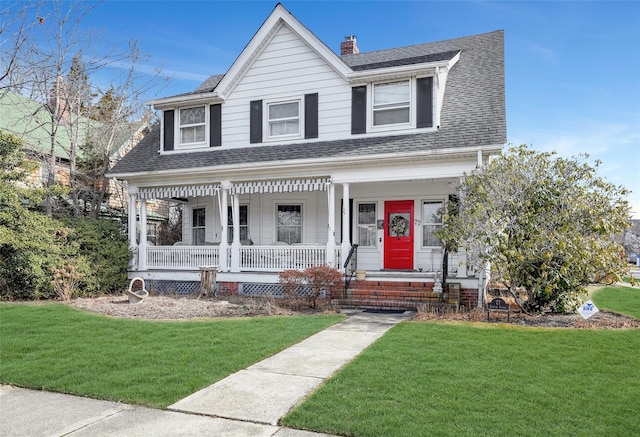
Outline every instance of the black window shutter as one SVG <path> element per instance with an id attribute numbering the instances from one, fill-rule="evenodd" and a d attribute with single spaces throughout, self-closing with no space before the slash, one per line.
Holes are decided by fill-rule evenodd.
<path id="1" fill-rule="evenodd" d="M 210 147 L 218 147 L 222 145 L 221 118 L 221 104 L 210 105 Z"/>
<path id="2" fill-rule="evenodd" d="M 318 92 L 313 94 L 306 94 L 304 99 L 305 113 L 305 138 L 318 138 Z"/>
<path id="3" fill-rule="evenodd" d="M 262 100 L 255 101 L 250 101 L 250 143 L 262 143 L 262 131 L 263 127 L 262 118 Z"/>
<path id="4" fill-rule="evenodd" d="M 165 110 L 163 113 L 164 120 L 164 124 L 163 128 L 164 130 L 163 134 L 164 138 L 164 150 L 167 151 L 174 150 L 174 110 Z"/>
<path id="5" fill-rule="evenodd" d="M 366 86 L 361 86 L 357 87 L 353 87 L 352 90 L 351 132 L 353 134 L 357 134 L 366 133 Z"/>
<path id="6" fill-rule="evenodd" d="M 417 128 L 422 128 L 433 127 L 433 77 L 427 77 L 418 79 L 417 80 Z"/>

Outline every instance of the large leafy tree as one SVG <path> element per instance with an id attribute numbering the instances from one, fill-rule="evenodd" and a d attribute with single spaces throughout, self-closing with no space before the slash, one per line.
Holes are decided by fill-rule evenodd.
<path id="1" fill-rule="evenodd" d="M 482 168 L 465 177 L 461 183 L 459 206 L 443 212 L 443 227 L 439 235 L 446 244 L 465 248 L 479 258 L 480 263 L 489 262 L 494 273 L 513 295 L 522 309 L 529 313 L 549 310 L 563 312 L 573 311 L 582 298 L 589 283 L 616 280 L 624 270 L 621 247 L 612 240 L 628 225 L 629 209 L 626 199 L 627 191 L 624 187 L 613 185 L 597 175 L 598 162 L 591 166 L 586 155 L 563 159 L 554 153 L 539 153 L 521 145 L 498 157 Z"/>

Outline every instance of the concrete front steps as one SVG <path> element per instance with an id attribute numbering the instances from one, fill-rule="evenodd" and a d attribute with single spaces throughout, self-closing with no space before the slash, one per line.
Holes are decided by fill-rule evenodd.
<path id="1" fill-rule="evenodd" d="M 385 310 L 416 310 L 418 305 L 426 303 L 436 304 L 445 303 L 442 293 L 433 293 L 434 282 L 411 281 L 407 282 L 361 280 L 352 282 L 345 296 L 338 296 L 332 300 L 332 303 L 342 308 Z M 447 300 L 447 303 L 456 304 Z"/>

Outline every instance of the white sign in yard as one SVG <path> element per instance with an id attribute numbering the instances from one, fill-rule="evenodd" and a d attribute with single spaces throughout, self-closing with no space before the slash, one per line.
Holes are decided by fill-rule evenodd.
<path id="1" fill-rule="evenodd" d="M 589 300 L 588 299 L 580 308 L 579 306 L 578 313 L 585 319 L 587 319 L 599 312 L 599 309 Z"/>

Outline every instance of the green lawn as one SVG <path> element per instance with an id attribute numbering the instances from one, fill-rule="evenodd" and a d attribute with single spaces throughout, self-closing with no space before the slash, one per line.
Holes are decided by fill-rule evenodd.
<path id="1" fill-rule="evenodd" d="M 86 313 L 61 304 L 26 305 L 2 303 L 0 307 L 0 382 L 35 388 L 158 407 L 167 406 L 194 392 L 279 351 L 344 318 L 339 315 L 296 317 L 264 317 L 207 321 L 159 322 L 117 319 Z"/>
<path id="2" fill-rule="evenodd" d="M 547 436 L 551 435 L 594 436 L 621 436 L 640 435 L 640 330 L 592 330 L 531 328 L 495 325 L 424 322 L 405 322 L 395 327 L 284 419 L 283 425 L 350 436 Z"/>
<path id="3" fill-rule="evenodd" d="M 597 289 L 592 296 L 592 301 L 599 309 L 603 309 L 631 316 L 640 320 L 640 289 L 621 286 L 616 287 L 612 286 Z"/>

